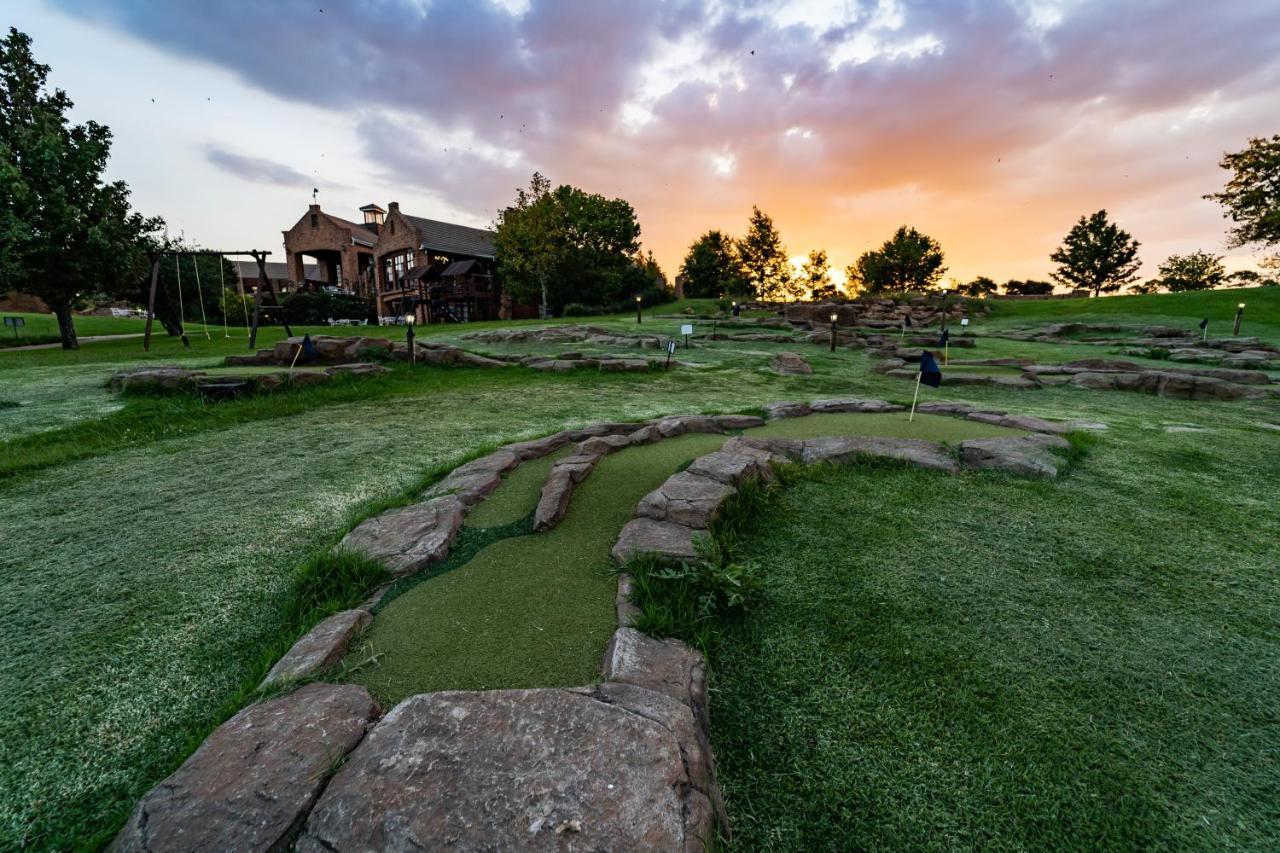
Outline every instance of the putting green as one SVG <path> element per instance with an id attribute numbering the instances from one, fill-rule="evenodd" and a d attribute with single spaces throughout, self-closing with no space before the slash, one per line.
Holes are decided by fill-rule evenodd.
<path id="1" fill-rule="evenodd" d="M 466 564 L 418 583 L 381 607 L 363 641 L 346 657 L 347 678 L 367 687 L 385 707 L 415 693 L 447 689 L 463 690 L 582 685 L 597 678 L 601 652 L 616 627 L 614 604 L 616 584 L 608 570 L 612 546 L 640 499 L 686 463 L 721 446 L 729 437 L 716 434 L 691 434 L 622 450 L 601 459 L 590 476 L 577 487 L 564 520 L 550 532 L 514 536 L 488 544 Z M 1013 430 L 947 416 L 919 415 L 909 424 L 904 413 L 862 414 L 820 414 L 776 421 L 745 433 L 762 437 L 879 436 L 954 442 L 967 439 L 1022 434 Z M 498 527 L 528 518 L 553 459 L 524 462 L 468 518 L 471 529 Z"/>

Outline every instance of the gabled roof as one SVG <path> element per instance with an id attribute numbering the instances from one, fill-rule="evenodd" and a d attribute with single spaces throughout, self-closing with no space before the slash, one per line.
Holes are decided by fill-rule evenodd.
<path id="1" fill-rule="evenodd" d="M 472 259 L 456 261 L 448 265 L 441 273 L 441 277 L 450 277 L 468 274 L 474 270 L 481 272 L 483 271 L 478 262 Z"/>
<path id="2" fill-rule="evenodd" d="M 362 225 L 340 218 L 328 213 L 323 213 L 326 217 L 336 224 L 340 226 L 351 230 L 353 240 L 358 244 L 370 247 L 374 246 L 378 239 L 375 233 L 367 229 Z"/>
<path id="3" fill-rule="evenodd" d="M 488 258 L 494 258 L 493 232 L 486 229 L 476 228 L 405 215 L 421 237 L 421 249 Z"/>

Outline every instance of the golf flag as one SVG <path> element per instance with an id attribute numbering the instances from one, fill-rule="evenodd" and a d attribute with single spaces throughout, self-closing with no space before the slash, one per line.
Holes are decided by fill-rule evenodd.
<path id="1" fill-rule="evenodd" d="M 920 370 L 918 374 L 909 417 L 909 423 L 913 421 L 920 385 L 923 383 L 935 388 L 941 386 L 942 374 L 932 354 L 923 350 L 920 362 Z"/>
<path id="2" fill-rule="evenodd" d="M 920 382 L 934 388 L 938 388 L 941 384 L 942 374 L 934 356 L 929 351 L 924 351 L 921 356 L 920 367 Z"/>
<path id="3" fill-rule="evenodd" d="M 1199 327 L 1202 332 L 1202 340 L 1207 340 L 1207 327 L 1209 321 L 1207 317 L 1199 323 Z"/>
<path id="4" fill-rule="evenodd" d="M 304 357 L 307 362 L 313 362 L 318 359 L 319 355 L 318 351 L 313 342 L 309 334 L 305 334 L 302 344 L 302 350 Z"/>
<path id="5" fill-rule="evenodd" d="M 943 328 L 937 342 L 937 348 L 946 348 L 949 340 L 949 331 L 947 328 Z"/>
<path id="6" fill-rule="evenodd" d="M 904 318 L 904 326 L 907 328 L 911 328 L 913 324 L 910 315 L 906 315 Z"/>
<path id="7" fill-rule="evenodd" d="M 1208 323 L 1208 318 L 1204 318 L 1199 324 L 1199 328 L 1202 330 L 1206 330 Z"/>

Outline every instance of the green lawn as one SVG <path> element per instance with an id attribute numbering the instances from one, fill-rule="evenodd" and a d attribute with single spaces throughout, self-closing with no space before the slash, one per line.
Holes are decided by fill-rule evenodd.
<path id="1" fill-rule="evenodd" d="M 671 413 L 745 410 L 767 402 L 849 394 L 909 401 L 910 385 L 874 373 L 864 353 L 796 344 L 719 343 L 678 355 L 701 366 L 640 375 L 398 367 L 392 374 L 208 406 L 193 399 L 117 398 L 103 387 L 111 372 L 127 365 L 176 363 L 209 368 L 246 343 L 194 336 L 191 351 L 164 335 L 144 357 L 138 339 L 87 344 L 78 351 L 0 352 L 0 640 L 7 652 L 0 674 L 0 848 L 65 849 L 115 829 L 140 795 L 171 770 L 225 713 L 224 704 L 261 678 L 281 629 L 280 605 L 294 568 L 336 541 L 363 513 L 412 493 L 429 475 L 497 445 L 599 420 L 638 420 Z M 857 552 L 870 569 L 894 570 L 896 554 L 907 553 L 923 591 L 938 555 L 963 555 L 985 541 L 1015 542 L 972 571 L 989 574 L 990 609 L 1001 607 L 998 593 L 1034 595 L 1047 583 L 1034 573 L 1059 566 L 1077 583 L 1126 580 L 1122 596 L 1070 610 L 1092 632 L 1058 650 L 1041 645 L 1044 672 L 1084 641 L 1099 673 L 1148 664 L 1167 624 L 1206 610 L 1218 615 L 1217 680 L 1187 685 L 1178 647 L 1158 646 L 1172 674 L 1170 730 L 1188 733 L 1176 745 L 1214 740 L 1218 754 L 1194 753 L 1223 786 L 1202 788 L 1179 777 L 1190 758 L 1166 765 L 1131 761 L 1124 751 L 1092 761 L 1139 793 L 1169 770 L 1190 820 L 1210 820 L 1196 846 L 1276 846 L 1280 821 L 1275 812 L 1246 810 L 1256 780 L 1278 781 L 1275 769 L 1245 764 L 1241 754 L 1277 755 L 1274 715 L 1254 729 L 1207 720 L 1200 708 L 1208 699 L 1229 706 L 1237 724 L 1261 696 L 1277 708 L 1276 596 L 1262 567 L 1275 564 L 1274 452 L 1277 434 L 1254 425 L 1280 422 L 1275 403 L 1189 403 L 1060 387 L 1020 393 L 965 387 L 922 391 L 922 399 L 957 399 L 1050 417 L 1082 417 L 1112 424 L 1093 458 L 1057 484 L 1025 484 L 984 477 L 928 477 L 910 482 L 911 503 L 877 479 L 859 500 L 834 480 L 826 503 L 806 483 L 784 498 L 818 501 L 779 516 L 771 526 L 804 531 L 814 572 Z M 745 839 L 778 846 L 797 825 L 759 805 L 765 779 L 785 794 L 789 760 L 768 719 L 757 718 L 764 764 L 754 766 L 731 745 L 742 729 L 726 727 L 722 748 L 731 808 Z M 935 827 L 945 847 L 952 825 L 941 818 L 964 786 L 962 773 L 898 789 L 873 779 L 854 780 L 837 745 L 862 717 L 831 718 L 833 730 L 805 755 L 829 758 L 832 789 L 812 794 L 813 810 L 852 790 L 932 804 L 901 815 Z M 467 530 L 494 536 L 527 514 L 539 477 L 512 474 L 509 504 Z M 937 632 L 983 624 L 992 657 L 1002 648 L 1003 624 L 977 605 L 972 614 L 939 610 Z M 1108 680 L 1105 702 L 1140 716 L 1159 696 L 1149 682 Z M 770 357 L 783 348 L 802 352 L 815 367 L 813 376 L 782 377 L 767 369 Z M 731 661 L 716 662 L 713 719 L 731 726 L 729 690 Z M 1053 802 L 1053 788 L 1030 783 L 1062 776 L 1052 766 L 1028 779 L 1019 802 Z M 786 624 L 784 590 L 770 580 L 759 616 Z M 1102 348 L 1070 343 L 1033 350 L 1046 361 L 1100 354 Z M 993 357 L 1027 345 L 980 338 L 966 357 Z M 1004 833 L 998 797 L 964 812 Z M 859 540 L 863 517 L 883 521 L 893 545 Z M 602 612 L 584 607 L 579 638 L 606 629 Z M 646 313 L 643 331 L 676 336 L 679 323 Z M 576 577 L 596 594 L 611 596 L 611 580 L 585 571 Z M 635 331 L 634 316 L 585 320 L 618 331 Z M 391 609 L 465 569 L 426 581 L 387 605 Z M 430 327 L 418 333 L 451 341 L 470 328 Z M 893 708 L 905 680 L 885 679 L 884 705 Z M 1190 621 L 1185 642 L 1209 635 L 1209 621 Z M 402 338 L 402 329 L 357 328 L 343 332 Z M 798 732 L 809 709 L 799 692 L 792 699 Z M 660 478 L 680 463 L 672 460 L 634 475 Z M 847 540 L 859 545 L 817 558 L 816 548 Z M 1194 424 L 1208 431 L 1168 435 L 1163 426 Z M 780 633 L 771 635 L 782 660 L 794 650 Z M 281 339 L 282 329 L 266 328 L 259 346 Z M 1025 611 L 1054 625 L 1058 610 Z M 777 554 L 776 578 L 786 577 L 786 554 Z M 830 587 L 854 595 L 843 573 Z M 1081 786 L 1081 798 L 1117 790 Z M 1081 692 L 1076 708 L 1100 714 Z M 586 662 L 580 649 L 555 660 Z M 1246 768 L 1234 777 L 1222 766 L 1234 762 Z M 1008 743 L 1027 743 L 1013 728 Z M 1149 609 L 1167 622 L 1144 621 Z"/>
<path id="2" fill-rule="evenodd" d="M 60 340 L 57 320 L 53 314 L 46 314 L 19 312 L 0 312 L 0 317 L 18 317 L 24 321 L 15 339 L 14 330 L 7 326 L 0 325 L 0 349 L 15 346 L 56 342 Z M 117 318 L 109 316 L 77 316 L 73 320 L 78 337 L 139 333 L 143 332 L 145 320 L 140 318 Z M 217 333 L 223 332 L 219 325 Z"/>

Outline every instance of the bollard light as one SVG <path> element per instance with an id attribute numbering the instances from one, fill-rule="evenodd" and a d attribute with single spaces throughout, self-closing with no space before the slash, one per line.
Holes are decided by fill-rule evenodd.
<path id="1" fill-rule="evenodd" d="M 1242 302 L 1238 304 L 1234 324 L 1233 336 L 1239 336 L 1240 332 L 1243 313 L 1246 304 Z"/>
<path id="2" fill-rule="evenodd" d="M 642 324 L 642 316 L 641 312 L 642 302 L 642 298 L 639 294 L 635 298 L 636 308 L 636 312 L 637 324 Z"/>
<path id="3" fill-rule="evenodd" d="M 404 316 L 404 320 L 406 327 L 406 339 L 410 363 L 416 365 L 416 349 L 414 341 L 414 325 L 416 321 L 416 313 L 411 313 Z"/>
<path id="4" fill-rule="evenodd" d="M 836 345 L 838 315 L 835 311 L 830 314 L 831 329 L 830 352 L 834 353 Z"/>

